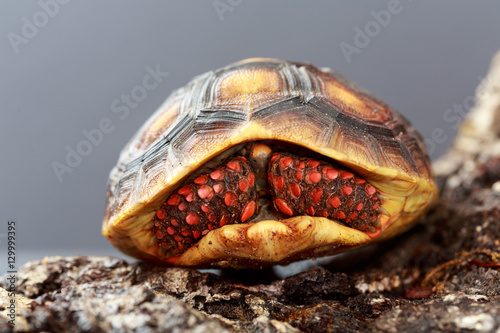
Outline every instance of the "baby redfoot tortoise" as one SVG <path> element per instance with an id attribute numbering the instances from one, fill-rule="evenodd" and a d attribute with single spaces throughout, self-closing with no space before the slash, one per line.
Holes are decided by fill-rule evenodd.
<path id="1" fill-rule="evenodd" d="M 175 91 L 141 128 L 122 151 L 117 165 L 110 173 L 103 233 L 116 248 L 134 257 L 181 266 L 259 267 L 341 252 L 393 236 L 409 228 L 426 210 L 437 194 L 428 158 L 421 137 L 400 114 L 365 91 L 328 69 L 319 69 L 309 64 L 257 58 L 244 60 L 197 77 L 185 87 Z"/>

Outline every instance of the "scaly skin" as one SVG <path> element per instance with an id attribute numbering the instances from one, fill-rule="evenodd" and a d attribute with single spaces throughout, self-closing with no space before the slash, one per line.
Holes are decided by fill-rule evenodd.
<path id="1" fill-rule="evenodd" d="M 377 211 L 381 204 L 375 188 L 363 179 L 340 165 L 285 153 L 274 153 L 270 159 L 264 155 L 267 165 L 267 190 L 260 193 L 271 193 L 275 209 L 289 216 L 305 215 L 326 217 L 343 223 L 352 228 L 367 232 L 374 233 L 381 229 Z M 153 231 L 159 241 L 159 246 L 166 250 L 166 257 L 180 255 L 210 231 L 228 224 L 242 223 L 248 221 L 258 210 L 258 197 L 255 172 L 246 158 L 240 156 L 232 159 L 223 166 L 197 177 L 191 183 L 181 187 L 165 201 L 155 215 Z"/>
<path id="2" fill-rule="evenodd" d="M 211 230 L 221 227 L 226 224 L 238 223 L 247 221 L 258 210 L 258 199 L 255 187 L 255 177 L 247 160 L 243 157 L 236 157 L 222 167 L 216 169 L 210 173 L 198 177 L 191 183 L 180 188 L 165 201 L 155 215 L 153 231 L 158 239 L 159 245 L 167 250 L 167 256 L 181 254 Z"/>
<path id="3" fill-rule="evenodd" d="M 289 216 L 305 215 L 325 217 L 342 222 L 348 226 L 359 230 L 373 233 L 381 228 L 377 211 L 381 204 L 374 187 L 356 174 L 337 164 L 328 163 L 305 157 L 300 157 L 286 153 L 275 153 L 269 162 L 268 179 L 272 189 L 273 202 L 276 209 Z"/>

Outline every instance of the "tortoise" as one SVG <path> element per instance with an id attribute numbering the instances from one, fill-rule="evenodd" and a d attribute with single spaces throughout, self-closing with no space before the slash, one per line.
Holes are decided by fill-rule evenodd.
<path id="1" fill-rule="evenodd" d="M 429 160 L 420 135 L 403 116 L 386 104 L 330 69 L 319 69 L 310 64 L 252 57 L 195 77 L 188 85 L 173 92 L 160 108 L 153 114 L 126 145 L 110 174 L 102 232 L 116 248 L 136 258 L 174 266 L 257 268 L 339 253 L 394 236 L 410 228 L 426 211 L 438 195 Z"/>

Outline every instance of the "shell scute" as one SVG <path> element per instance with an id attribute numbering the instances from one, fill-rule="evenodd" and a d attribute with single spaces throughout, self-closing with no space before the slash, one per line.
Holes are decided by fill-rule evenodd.
<path id="1" fill-rule="evenodd" d="M 268 68 L 251 69 L 235 70 L 221 76 L 216 82 L 213 88 L 214 93 L 212 102 L 214 107 L 220 107 L 244 110 L 262 107 L 262 105 L 273 103 L 278 101 L 289 94 L 286 90 L 285 81 L 279 71 Z"/>

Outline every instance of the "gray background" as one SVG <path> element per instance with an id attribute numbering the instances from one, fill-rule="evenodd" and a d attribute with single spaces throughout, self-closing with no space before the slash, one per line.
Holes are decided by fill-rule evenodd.
<path id="1" fill-rule="evenodd" d="M 340 48 L 342 42 L 355 46 L 356 29 L 377 28 L 372 11 L 386 10 L 392 1 L 349 2 L 345 1 L 323 2 L 223 0 L 198 2 L 180 1 L 67 1 L 54 7 L 55 0 L 36 1 L 1 1 L 0 6 L 0 185 L 0 245 L 4 254 L 7 219 L 17 219 L 17 263 L 54 254 L 99 254 L 120 255 L 100 234 L 108 173 L 116 162 L 120 150 L 137 129 L 174 89 L 186 84 L 193 76 L 247 57 L 261 56 L 311 62 L 322 67 L 331 67 L 377 95 L 407 116 L 422 134 L 433 142 L 432 157 L 436 158 L 450 146 L 457 122 L 444 120 L 445 112 L 455 105 L 468 105 L 481 78 L 487 71 L 491 57 L 500 46 L 500 3 L 492 1 L 473 2 L 467 1 L 439 2 L 402 0 L 386 26 L 378 25 L 380 31 L 373 30 L 371 40 L 347 61 Z M 82 131 L 95 129 L 103 118 L 109 118 L 114 127 L 70 173 L 65 173 L 60 183 L 52 167 L 53 162 L 65 163 L 66 146 L 75 148 L 85 137 Z M 148 66 L 157 67 L 170 74 L 123 119 L 113 112 L 112 102 L 141 84 Z M 27 21 L 40 25 L 37 32 L 22 30 Z M 8 39 L 15 35 L 26 39 L 16 46 Z M 432 139 L 432 132 L 441 129 L 446 136 Z M 226 11 L 218 13 L 214 5 L 227 4 Z M 6 258 L 1 255 L 0 272 L 4 271 Z"/>

